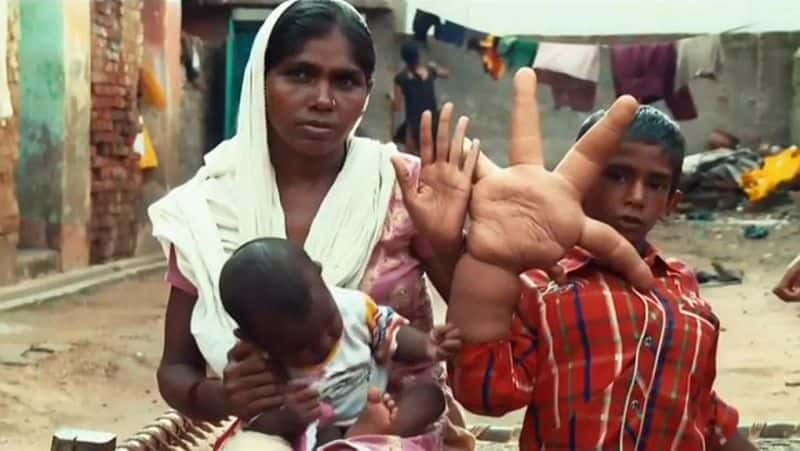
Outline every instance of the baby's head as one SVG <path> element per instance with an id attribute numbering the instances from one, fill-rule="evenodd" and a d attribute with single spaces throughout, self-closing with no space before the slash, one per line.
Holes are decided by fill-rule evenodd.
<path id="1" fill-rule="evenodd" d="M 220 278 L 220 294 L 224 308 L 239 326 L 238 335 L 263 349 L 270 357 L 287 369 L 296 369 L 312 367 L 324 363 L 333 352 L 342 334 L 343 325 L 341 316 L 331 294 L 322 279 L 320 265 L 311 260 L 302 248 L 285 239 L 261 238 L 246 243 L 236 250 L 223 267 Z"/>

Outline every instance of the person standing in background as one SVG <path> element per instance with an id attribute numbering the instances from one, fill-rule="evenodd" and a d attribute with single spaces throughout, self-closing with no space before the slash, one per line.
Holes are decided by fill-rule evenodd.
<path id="1" fill-rule="evenodd" d="M 406 66 L 394 77 L 393 112 L 405 111 L 405 123 L 395 130 L 394 115 L 391 116 L 391 128 L 396 142 L 404 143 L 406 152 L 411 154 L 418 155 L 420 146 L 420 123 L 422 115 L 425 111 L 430 111 L 433 115 L 433 124 L 438 124 L 438 109 L 435 91 L 435 79 L 440 78 L 448 78 L 450 73 L 446 69 L 439 67 L 434 63 L 422 64 L 418 45 L 413 42 L 407 42 L 402 46 L 401 55 Z M 435 129 L 432 136 L 436 136 Z"/>

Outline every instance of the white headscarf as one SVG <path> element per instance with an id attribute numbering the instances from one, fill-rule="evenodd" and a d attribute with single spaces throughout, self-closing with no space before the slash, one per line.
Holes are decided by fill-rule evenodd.
<path id="1" fill-rule="evenodd" d="M 285 218 L 269 153 L 266 122 L 264 70 L 266 50 L 273 29 L 278 20 L 297 0 L 289 0 L 279 5 L 269 16 L 257 32 L 243 78 L 236 135 L 218 146 L 205 157 L 205 164 L 191 180 L 152 205 L 148 210 L 154 234 L 168 253 L 170 244 L 175 246 L 180 270 L 198 289 L 198 298 L 192 317 L 191 329 L 199 348 L 212 368 L 220 374 L 227 361 L 226 353 L 235 342 L 232 331 L 236 325 L 222 307 L 219 297 L 218 279 L 223 264 L 229 256 L 221 244 L 218 226 L 221 222 L 208 208 L 206 197 L 209 190 L 232 189 L 236 192 L 227 196 L 237 201 L 231 208 L 238 230 L 238 244 L 259 237 L 286 237 Z M 323 277 L 328 284 L 348 288 L 358 288 L 375 246 L 381 236 L 396 178 L 390 159 L 396 147 L 351 135 L 344 165 L 322 203 L 313 221 L 304 246 L 306 252 L 323 266 Z M 357 13 L 354 7 L 342 0 L 329 0 Z"/>

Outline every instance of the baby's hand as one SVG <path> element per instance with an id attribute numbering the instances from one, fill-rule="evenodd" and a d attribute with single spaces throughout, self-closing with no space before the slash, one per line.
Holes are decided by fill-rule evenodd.
<path id="1" fill-rule="evenodd" d="M 453 323 L 434 327 L 430 334 L 430 339 L 427 354 L 430 360 L 435 362 L 448 360 L 454 357 L 461 349 L 462 345 L 461 332 Z"/>

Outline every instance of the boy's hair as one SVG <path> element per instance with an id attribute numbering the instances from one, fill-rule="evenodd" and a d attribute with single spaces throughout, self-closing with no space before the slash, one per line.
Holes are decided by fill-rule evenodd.
<path id="1" fill-rule="evenodd" d="M 303 249 L 287 240 L 274 238 L 259 238 L 246 243 L 237 249 L 222 267 L 220 279 L 220 295 L 224 308 L 246 334 L 262 326 L 264 319 L 281 320 L 301 320 L 310 314 L 312 302 L 309 284 L 306 277 L 309 266 L 314 264 Z"/>
<path id="2" fill-rule="evenodd" d="M 625 140 L 631 142 L 641 142 L 660 146 L 669 158 L 672 165 L 673 175 L 670 190 L 671 195 L 679 186 L 686 149 L 686 142 L 678 124 L 657 108 L 647 105 L 643 105 L 638 108 L 634 119 L 626 133 Z M 593 113 L 584 121 L 579 130 L 577 138 L 579 139 L 605 115 L 606 111 L 601 109 Z"/>
<path id="3" fill-rule="evenodd" d="M 419 63 L 420 59 L 420 54 L 418 45 L 412 41 L 408 41 L 403 44 L 401 50 L 401 56 L 403 60 L 408 66 L 412 68 L 416 67 Z"/>

